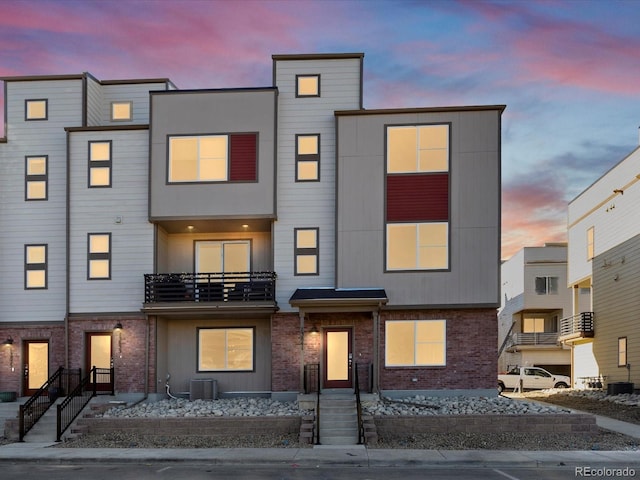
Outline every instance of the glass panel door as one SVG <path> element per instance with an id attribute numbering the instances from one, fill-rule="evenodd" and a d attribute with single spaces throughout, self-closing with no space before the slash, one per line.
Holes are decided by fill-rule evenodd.
<path id="1" fill-rule="evenodd" d="M 26 341 L 24 345 L 24 351 L 25 355 L 24 364 L 24 394 L 28 396 L 32 395 L 48 380 L 49 374 L 49 346 L 48 341 Z"/>
<path id="2" fill-rule="evenodd" d="M 324 358 L 325 362 L 324 375 L 324 388 L 352 388 L 352 352 L 351 329 L 327 329 L 325 332 L 324 344 L 325 344 Z"/>

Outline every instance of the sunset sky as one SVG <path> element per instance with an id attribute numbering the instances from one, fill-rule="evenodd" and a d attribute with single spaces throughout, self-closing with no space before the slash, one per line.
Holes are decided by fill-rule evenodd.
<path id="1" fill-rule="evenodd" d="M 364 108 L 419 107 L 506 104 L 502 134 L 503 237 L 502 256 L 505 260 L 522 247 L 566 240 L 566 204 L 639 144 L 640 109 L 640 0 L 548 0 L 485 1 L 425 0 L 420 1 L 346 0 L 128 0 L 0 0 L 0 76 L 90 73 L 102 80 L 131 78 L 168 77 L 181 89 L 271 86 L 271 54 L 364 52 Z M 0 112 L 4 112 L 4 99 L 0 99 Z"/>

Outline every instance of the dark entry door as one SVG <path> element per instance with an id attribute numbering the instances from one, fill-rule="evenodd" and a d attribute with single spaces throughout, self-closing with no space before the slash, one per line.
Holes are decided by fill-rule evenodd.
<path id="1" fill-rule="evenodd" d="M 337 328 L 333 329 L 324 329 L 324 388 L 352 388 L 352 329 L 348 328 Z"/>
<path id="2" fill-rule="evenodd" d="M 28 340 L 23 342 L 24 367 L 23 374 L 24 372 L 23 394 L 26 396 L 32 396 L 49 378 L 49 343 L 45 340 Z"/>
<path id="3" fill-rule="evenodd" d="M 99 373 L 102 369 L 105 372 L 97 375 L 96 382 L 96 390 L 101 391 L 107 391 L 111 389 L 110 376 L 108 372 L 112 364 L 112 333 L 86 333 L 86 353 L 85 357 L 87 362 L 85 368 L 85 372 L 89 372 L 93 366 L 97 367 Z M 90 383 L 93 384 L 93 376 Z"/>

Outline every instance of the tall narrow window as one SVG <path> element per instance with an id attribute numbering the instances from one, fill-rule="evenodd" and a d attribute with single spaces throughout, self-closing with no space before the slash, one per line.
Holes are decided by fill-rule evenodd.
<path id="1" fill-rule="evenodd" d="M 618 337 L 618 367 L 626 367 L 627 363 L 627 337 Z"/>
<path id="2" fill-rule="evenodd" d="M 316 97 L 320 96 L 320 75 L 316 74 L 311 75 L 296 75 L 296 97 Z"/>
<path id="3" fill-rule="evenodd" d="M 132 118 L 132 101 L 126 101 L 124 102 L 111 102 L 111 121 L 130 121 Z"/>
<path id="4" fill-rule="evenodd" d="M 89 187 L 111 187 L 112 154 L 111 141 L 91 141 L 89 144 L 89 154 L 88 183 Z"/>
<path id="5" fill-rule="evenodd" d="M 319 228 L 296 228 L 294 231 L 294 255 L 295 275 L 319 275 Z"/>
<path id="6" fill-rule="evenodd" d="M 25 200 L 47 200 L 48 190 L 48 177 L 47 172 L 48 156 L 30 156 L 25 158 Z"/>
<path id="7" fill-rule="evenodd" d="M 25 245 L 25 289 L 47 289 L 47 244 L 43 245 Z"/>
<path id="8" fill-rule="evenodd" d="M 90 233 L 88 236 L 88 279 L 110 279 L 111 275 L 111 233 Z"/>
<path id="9" fill-rule="evenodd" d="M 296 181 L 319 181 L 320 139 L 320 134 L 305 134 L 303 135 L 296 135 Z"/>
<path id="10" fill-rule="evenodd" d="M 590 227 L 587 231 L 587 237 L 586 241 L 587 249 L 587 260 L 592 260 L 594 256 L 594 227 Z"/>
<path id="11" fill-rule="evenodd" d="M 29 99 L 25 101 L 25 120 L 29 121 L 38 120 L 47 120 L 48 116 L 48 99 Z"/>

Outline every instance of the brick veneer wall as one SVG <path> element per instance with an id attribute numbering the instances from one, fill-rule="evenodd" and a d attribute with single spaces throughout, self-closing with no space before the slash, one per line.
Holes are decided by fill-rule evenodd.
<path id="1" fill-rule="evenodd" d="M 380 316 L 380 359 L 384 363 L 385 341 L 385 322 L 391 320 L 409 320 L 442 319 L 446 320 L 446 365 L 441 367 L 380 367 L 380 388 L 384 390 L 428 390 L 451 389 L 495 389 L 497 380 L 497 314 L 495 309 L 444 310 L 383 311 Z"/>
<path id="2" fill-rule="evenodd" d="M 115 387 L 116 393 L 145 393 L 145 378 L 148 378 L 150 392 L 155 392 L 155 339 L 155 323 L 151 320 L 147 320 L 144 315 L 137 314 L 121 315 L 74 315 L 69 320 L 69 367 L 86 369 L 85 361 L 86 351 L 86 334 L 93 332 L 98 333 L 103 332 L 112 334 L 112 351 L 115 374 Z M 113 332 L 113 328 L 117 323 L 121 323 L 123 327 L 121 332 Z M 149 328 L 149 349 L 146 345 L 147 337 L 147 328 Z M 147 353 L 148 355 L 148 376 L 144 375 L 147 364 Z M 120 353 L 120 334 L 122 343 Z"/>
<path id="3" fill-rule="evenodd" d="M 0 329 L 0 391 L 18 392 L 19 397 L 22 393 L 23 369 L 23 342 L 27 340 L 47 340 L 49 344 L 49 366 L 50 374 L 56 371 L 58 367 L 65 366 L 65 328 L 62 322 L 58 324 L 48 325 L 44 324 L 4 327 Z M 9 336 L 14 340 L 12 346 L 1 345 Z M 13 372 L 11 368 L 11 354 L 13 354 Z"/>
<path id="4" fill-rule="evenodd" d="M 374 417 L 378 438 L 391 437 L 401 437 L 413 434 L 436 433 L 455 433 L 459 432 L 478 433 L 523 432 L 547 433 L 586 434 L 597 433 L 598 429 L 594 416 L 586 414 L 554 414 L 550 415 L 538 414 L 530 415 L 458 415 L 446 416 L 442 415 L 426 416 L 403 416 L 399 417 L 383 416 Z"/>

